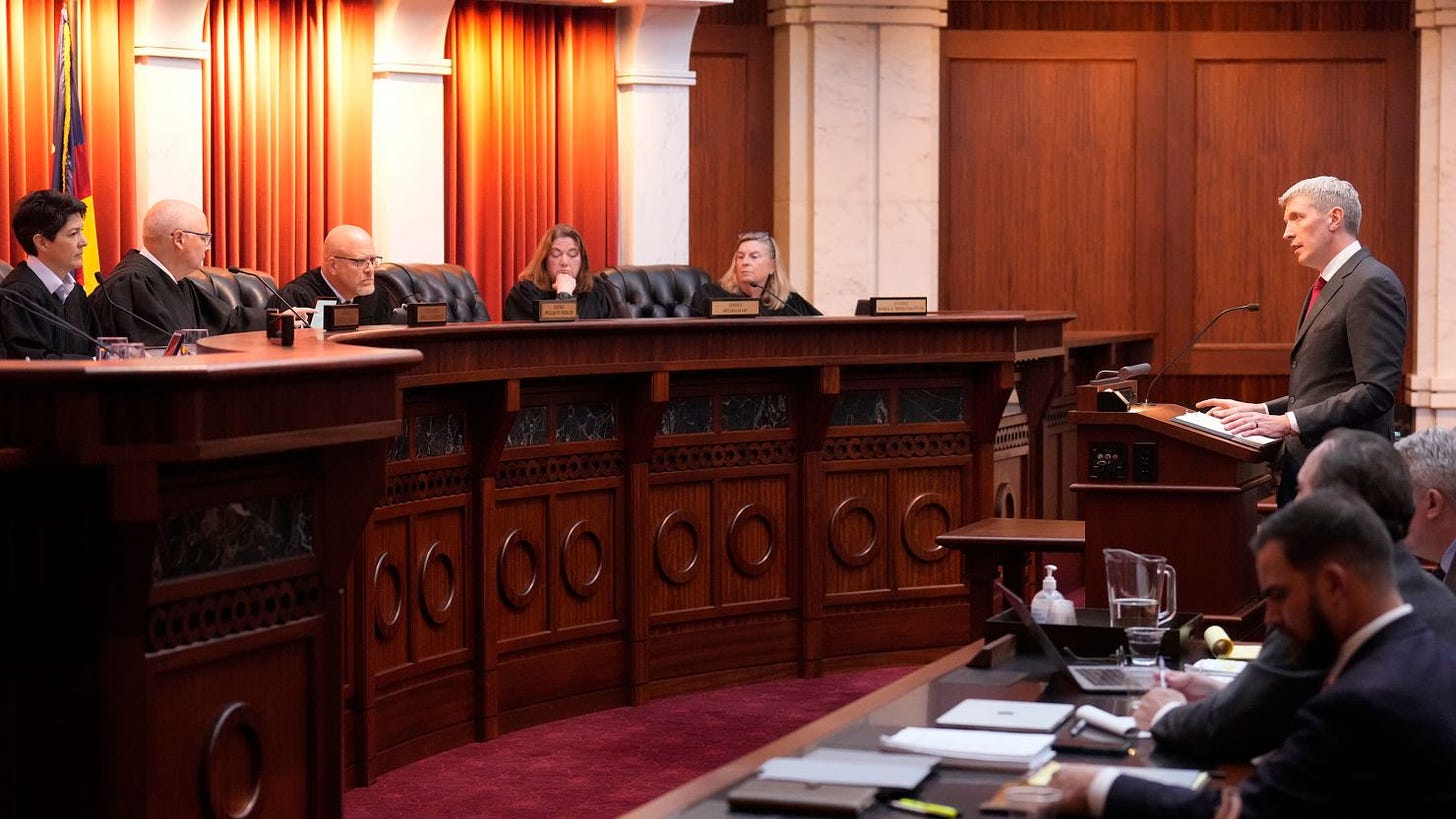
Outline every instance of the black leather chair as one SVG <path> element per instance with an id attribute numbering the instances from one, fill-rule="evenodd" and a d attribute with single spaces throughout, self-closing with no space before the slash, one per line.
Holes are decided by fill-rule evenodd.
<path id="1" fill-rule="evenodd" d="M 218 297 L 230 307 L 266 308 L 273 295 L 256 276 L 246 275 L 238 276 L 226 269 L 218 267 L 203 267 L 189 273 L 187 278 L 192 279 L 202 290 Z M 266 279 L 269 285 L 276 289 L 276 279 L 269 274 L 247 268 L 240 268 L 252 272 Z"/>
<path id="2" fill-rule="evenodd" d="M 609 267 L 604 272 L 605 283 L 615 318 L 632 318 L 690 317 L 689 305 L 696 291 L 711 280 L 709 274 L 700 268 L 686 265 L 658 265 Z"/>
<path id="3" fill-rule="evenodd" d="M 401 304 L 413 302 L 443 302 L 447 305 L 450 322 L 489 322 L 490 316 L 473 276 L 461 266 L 452 264 L 398 263 L 386 262 L 376 270 L 376 281 L 389 290 L 394 302 Z M 398 323 L 403 323 L 402 311 L 396 311 L 401 314 Z"/>

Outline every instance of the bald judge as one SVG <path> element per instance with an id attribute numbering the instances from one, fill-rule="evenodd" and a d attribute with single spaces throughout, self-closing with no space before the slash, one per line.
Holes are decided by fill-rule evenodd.
<path id="1" fill-rule="evenodd" d="M 376 253 L 372 235 L 358 226 L 339 225 L 332 229 L 325 238 L 321 265 L 292 280 L 280 290 L 281 295 L 292 306 L 314 308 L 320 299 L 335 300 L 340 304 L 357 303 L 360 309 L 360 324 L 389 324 L 392 309 L 396 306 L 388 293 L 377 290 L 374 276 L 381 259 Z"/>
<path id="2" fill-rule="evenodd" d="M 89 298 L 103 336 L 125 336 L 154 347 L 167 345 L 172 332 L 181 329 L 204 328 L 212 335 L 265 328 L 265 309 L 230 305 L 186 279 L 188 273 L 201 267 L 212 242 L 208 219 L 200 208 L 179 200 L 161 200 L 150 207 L 144 218 L 142 228 L 142 248 L 129 251 Z"/>

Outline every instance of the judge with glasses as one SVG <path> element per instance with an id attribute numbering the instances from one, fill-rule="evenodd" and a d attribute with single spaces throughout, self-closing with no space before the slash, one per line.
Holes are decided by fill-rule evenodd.
<path id="1" fill-rule="evenodd" d="M 389 324 L 393 308 L 397 306 L 387 291 L 376 288 L 375 274 L 382 259 L 376 253 L 372 236 L 360 227 L 349 225 L 338 225 L 325 236 L 322 263 L 294 279 L 281 288 L 280 294 L 288 306 L 312 310 L 321 299 L 343 304 L 358 303 L 361 325 Z"/>

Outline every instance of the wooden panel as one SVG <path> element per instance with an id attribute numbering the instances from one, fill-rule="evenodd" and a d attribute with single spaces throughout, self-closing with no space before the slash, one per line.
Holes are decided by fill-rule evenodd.
<path id="1" fill-rule="evenodd" d="M 501 501 L 496 504 L 493 531 L 487 535 L 490 546 L 486 559 L 493 561 L 495 587 L 487 592 L 493 602 L 489 615 L 496 626 L 492 633 L 496 642 L 504 643 L 513 639 L 546 632 L 548 628 L 548 611 L 546 586 L 551 575 L 546 519 L 547 501 L 546 497 L 532 497 L 519 500 Z"/>
<path id="2" fill-rule="evenodd" d="M 831 601 L 836 594 L 890 589 L 890 556 L 893 544 L 897 543 L 896 520 L 889 512 L 889 480 L 884 470 L 872 471 L 831 472 L 825 476 L 826 508 L 830 513 L 825 524 L 828 558 L 825 562 L 825 597 Z"/>
<path id="3" fill-rule="evenodd" d="M 407 665 L 409 661 L 409 646 L 407 620 L 412 609 L 408 545 L 408 517 L 399 517 L 375 522 L 368 530 L 366 554 L 368 558 L 364 568 L 364 583 L 367 590 L 364 620 L 369 636 L 369 666 L 372 674 L 381 674 Z"/>
<path id="4" fill-rule="evenodd" d="M 615 510 L 618 505 L 618 492 L 611 490 L 597 490 L 558 495 L 550 506 L 557 567 L 551 584 L 560 590 L 554 595 L 552 625 L 556 631 L 618 621 L 617 589 L 621 556 L 617 548 Z"/>
<path id="5" fill-rule="evenodd" d="M 751 230 L 772 230 L 773 129 L 772 31 L 764 26 L 699 25 L 695 32 L 689 67 L 697 74 L 697 82 L 689 90 L 690 158 L 689 261 L 716 275 L 728 267 L 739 233 Z"/>
<path id="6" fill-rule="evenodd" d="M 788 596 L 791 553 L 798 550 L 791 542 L 795 531 L 787 514 L 792 502 L 788 477 L 780 475 L 721 481 L 716 491 L 717 527 L 725 557 L 717 563 L 719 588 L 719 604 L 724 605 L 762 601 L 785 600 Z"/>
<path id="7" fill-rule="evenodd" d="M 717 558 L 712 527 L 711 484 L 705 481 L 653 486 L 650 490 L 650 510 L 647 517 L 652 523 L 653 580 L 649 588 L 649 612 L 653 614 L 704 608 L 712 604 L 713 566 Z"/>
<path id="8" fill-rule="evenodd" d="M 897 589 L 939 586 L 959 586 L 961 581 L 960 559 L 936 543 L 937 536 L 962 523 L 962 470 L 957 467 L 896 470 L 894 484 L 894 507 L 897 511 L 898 525 L 893 535 L 894 582 Z"/>
<path id="9" fill-rule="evenodd" d="M 949 4 L 949 27 L 955 29 L 1134 31 L 1183 31 L 1206 30 L 1229 31 L 1404 30 L 1410 25 L 1410 0 L 1374 0 L 1370 2 L 1352 2 L 1348 0 L 1322 0 L 1266 2 L 1243 0 L 1105 0 L 953 0 Z"/>
<path id="10" fill-rule="evenodd" d="M 413 522 L 411 577 L 414 603 L 410 616 L 412 660 L 419 662 L 467 649 L 466 630 L 469 624 L 469 602 L 465 591 L 468 567 L 465 549 L 467 534 L 467 512 L 462 506 L 417 515 Z"/>

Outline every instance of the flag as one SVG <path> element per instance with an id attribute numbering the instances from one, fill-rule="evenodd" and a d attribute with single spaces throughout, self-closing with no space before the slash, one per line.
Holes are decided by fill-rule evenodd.
<path id="1" fill-rule="evenodd" d="M 83 228 L 87 246 L 83 252 L 83 265 L 79 282 L 87 293 L 95 286 L 91 273 L 100 269 L 95 213 L 80 96 L 76 42 L 66 3 L 60 9 L 56 53 L 52 188 L 71 195 L 88 205 Z"/>

